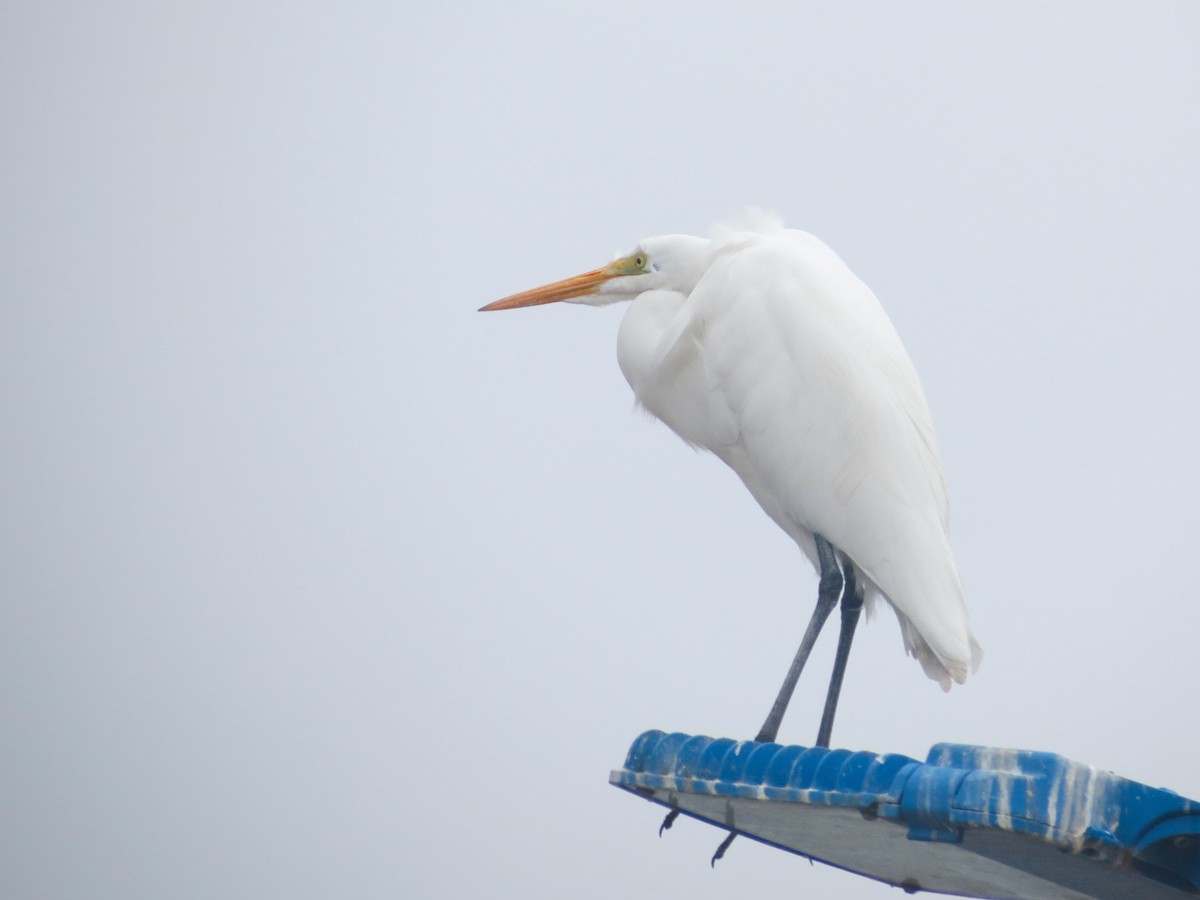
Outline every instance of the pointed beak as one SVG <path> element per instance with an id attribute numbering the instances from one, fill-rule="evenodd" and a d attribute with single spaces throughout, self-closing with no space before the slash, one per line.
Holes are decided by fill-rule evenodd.
<path id="1" fill-rule="evenodd" d="M 483 306 L 479 311 L 492 311 L 547 304 L 598 292 L 602 284 L 622 273 L 613 271 L 613 266 L 608 266 L 506 297 Z"/>

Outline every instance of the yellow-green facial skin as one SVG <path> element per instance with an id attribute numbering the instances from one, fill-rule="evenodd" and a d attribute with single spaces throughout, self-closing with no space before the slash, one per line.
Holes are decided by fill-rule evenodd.
<path id="1" fill-rule="evenodd" d="M 649 264 L 648 253 L 640 250 L 631 255 L 616 260 L 604 270 L 614 276 L 628 276 L 642 274 L 647 271 Z"/>

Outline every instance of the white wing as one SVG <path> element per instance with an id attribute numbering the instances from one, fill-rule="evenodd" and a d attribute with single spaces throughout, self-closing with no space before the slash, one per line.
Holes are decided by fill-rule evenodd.
<path id="1" fill-rule="evenodd" d="M 688 442 L 712 450 L 738 473 L 765 511 L 815 560 L 812 535 L 818 532 L 848 556 L 898 613 L 907 648 L 931 677 L 948 687 L 951 679 L 961 682 L 982 656 L 970 630 L 947 533 L 947 498 L 931 419 L 918 378 L 885 312 L 869 289 L 819 240 L 801 232 L 780 230 L 773 235 L 731 235 L 689 297 L 676 292 L 654 291 L 639 297 L 622 323 L 618 359 L 640 402 Z"/>

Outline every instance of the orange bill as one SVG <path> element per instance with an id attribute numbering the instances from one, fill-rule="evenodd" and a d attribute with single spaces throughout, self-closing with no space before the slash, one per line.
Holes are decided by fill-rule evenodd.
<path id="1" fill-rule="evenodd" d="M 602 284 L 622 273 L 613 270 L 614 266 L 608 266 L 536 288 L 509 296 L 486 305 L 478 311 L 492 311 L 547 304 L 597 292 Z"/>

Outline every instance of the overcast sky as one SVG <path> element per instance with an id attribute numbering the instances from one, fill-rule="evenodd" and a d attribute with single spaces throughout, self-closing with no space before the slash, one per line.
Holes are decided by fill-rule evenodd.
<path id="1" fill-rule="evenodd" d="M 894 617 L 885 611 L 859 631 L 833 743 L 921 758 L 939 740 L 1048 750 L 1199 798 L 1195 567 L 1200 530 L 1197 249 L 1200 245 L 1200 6 L 1194 3 L 615 3 L 7 3 L 0 7 L 0 422 L 0 895 L 25 898 L 895 897 L 895 890 L 743 840 L 711 871 L 719 830 L 686 820 L 658 839 L 659 809 L 606 785 L 633 739 L 648 727 L 750 738 L 766 713 L 812 608 L 816 577 L 729 471 L 635 410 L 614 358 L 620 308 L 554 307 L 478 316 L 483 302 L 602 264 L 646 235 L 707 230 L 751 203 L 825 239 L 881 297 L 923 378 L 947 466 L 955 549 L 985 664 L 965 687 L 944 695 L 904 653 Z M 834 638 L 825 636 L 782 729 L 782 741 L 812 743 Z"/>

